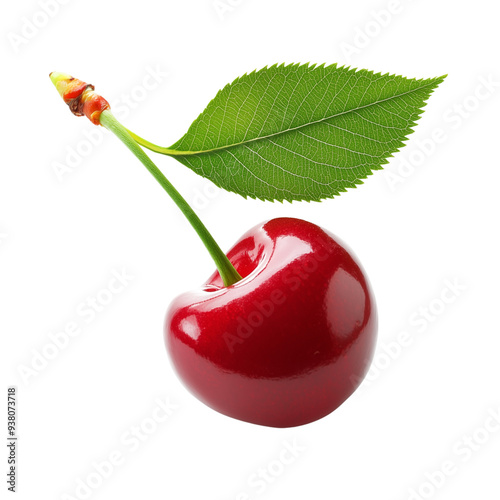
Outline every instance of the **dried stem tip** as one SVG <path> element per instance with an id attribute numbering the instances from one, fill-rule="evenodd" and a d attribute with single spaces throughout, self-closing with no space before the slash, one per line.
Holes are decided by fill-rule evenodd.
<path id="1" fill-rule="evenodd" d="M 94 86 L 74 78 L 67 74 L 56 72 L 51 72 L 50 77 L 52 82 L 63 99 L 65 103 L 69 106 L 71 112 L 77 116 L 87 116 L 92 123 L 96 125 L 100 125 L 100 116 L 103 110 L 110 109 L 109 103 L 102 97 L 94 92 Z"/>

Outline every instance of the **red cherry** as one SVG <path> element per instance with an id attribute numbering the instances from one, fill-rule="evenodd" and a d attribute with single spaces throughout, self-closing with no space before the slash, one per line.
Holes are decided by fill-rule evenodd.
<path id="1" fill-rule="evenodd" d="M 332 412 L 354 392 L 369 368 L 376 341 L 377 317 L 374 299 L 368 280 L 352 253 L 331 234 L 318 226 L 300 219 L 277 218 L 254 227 L 239 240 L 227 255 L 243 279 L 231 286 L 224 288 L 218 272 L 214 273 L 203 288 L 183 294 L 174 300 L 166 315 L 165 338 L 168 351 L 178 374 L 190 391 L 205 404 L 224 414 L 247 422 L 274 427 L 292 427 L 315 421 Z"/>

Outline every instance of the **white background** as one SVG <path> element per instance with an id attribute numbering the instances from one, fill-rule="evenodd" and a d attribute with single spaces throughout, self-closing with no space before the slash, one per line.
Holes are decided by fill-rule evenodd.
<path id="1" fill-rule="evenodd" d="M 498 306 L 499 114 L 498 15 L 491 0 L 477 0 L 463 7 L 455 1 L 362 0 L 358 2 L 233 0 L 110 2 L 46 1 L 24 1 L 5 3 L 1 23 L 1 94 L 2 159 L 0 174 L 0 320 L 2 350 L 2 390 L 17 384 L 19 403 L 19 470 L 17 499 L 118 498 L 240 500 L 247 499 L 440 499 L 499 498 L 500 430 L 500 390 Z M 205 407 L 184 389 L 171 368 L 163 345 L 162 322 L 168 303 L 179 293 L 200 286 L 213 271 L 212 262 L 194 232 L 155 181 L 113 136 L 89 134 L 103 131 L 69 113 L 47 77 L 51 70 L 66 72 L 93 84 L 111 102 L 127 127 L 165 147 L 176 141 L 219 89 L 239 75 L 274 62 L 341 63 L 418 78 L 450 74 L 433 95 L 407 147 L 359 188 L 323 203 L 264 203 L 221 192 L 169 157 L 154 156 L 159 166 L 192 204 L 226 251 L 248 228 L 271 217 L 290 216 L 311 220 L 336 234 L 353 248 L 367 271 L 376 294 L 380 318 L 378 351 L 369 378 L 345 404 L 323 420 L 291 430 L 267 428 L 232 420 Z M 105 288 L 113 273 L 124 270 L 133 278 L 94 319 L 77 314 L 79 306 Z M 20 374 L 52 341 L 72 321 L 82 329 L 56 356 L 28 377 Z M 156 425 L 158 397 L 177 407 L 166 421 Z M 95 465 L 121 454 L 121 461 L 104 479 L 95 472 Z M 286 442 L 298 450 L 291 464 L 278 463 Z M 135 450 L 129 434 L 142 425 L 149 432 Z M 2 399 L 1 434 L 5 435 L 5 395 Z M 402 347 L 396 342 L 405 331 L 411 342 Z M 0 455 L 4 479 L 7 447 Z M 73 154 L 70 172 L 60 171 Z M 86 494 L 82 482 L 92 483 Z"/>

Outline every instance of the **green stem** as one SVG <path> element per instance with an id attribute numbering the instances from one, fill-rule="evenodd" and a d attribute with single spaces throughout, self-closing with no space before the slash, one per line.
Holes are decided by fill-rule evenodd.
<path id="1" fill-rule="evenodd" d="M 127 131 L 134 140 L 135 142 L 148 149 L 154 152 L 173 156 L 185 154 L 187 152 L 180 151 L 158 146 L 154 144 L 139 136 L 130 130 L 128 128 Z"/>
<path id="2" fill-rule="evenodd" d="M 143 164 L 169 195 L 177 205 L 186 217 L 201 239 L 213 259 L 225 286 L 229 286 L 237 282 L 242 279 L 240 275 L 220 248 L 207 229 L 190 206 L 170 182 L 166 178 L 136 142 L 128 131 L 114 116 L 108 109 L 101 113 L 100 122 L 103 126 L 115 134 L 132 152 Z"/>

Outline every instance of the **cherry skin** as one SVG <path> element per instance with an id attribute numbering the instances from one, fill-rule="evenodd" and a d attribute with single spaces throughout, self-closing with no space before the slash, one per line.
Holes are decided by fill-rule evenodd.
<path id="1" fill-rule="evenodd" d="M 377 317 L 374 299 L 368 280 L 353 254 L 330 233 L 316 225 L 299 219 L 279 218 L 261 224 L 248 231 L 226 255 L 244 279 L 226 288 L 216 271 L 201 289 L 179 295 L 170 306 L 165 319 L 165 340 L 168 352 L 179 377 L 193 394 L 212 409 L 231 417 L 256 424 L 275 427 L 292 427 L 315 421 L 332 412 L 353 393 L 365 375 L 372 359 L 376 340 Z"/>

